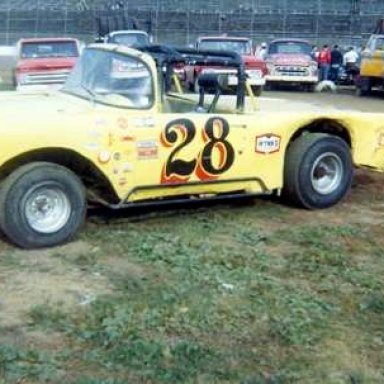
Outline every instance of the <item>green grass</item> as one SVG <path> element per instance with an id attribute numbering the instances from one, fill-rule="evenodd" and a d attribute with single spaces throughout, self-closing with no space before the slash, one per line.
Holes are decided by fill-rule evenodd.
<path id="1" fill-rule="evenodd" d="M 63 258 L 69 266 L 91 273 L 96 270 L 108 279 L 113 288 L 111 293 L 99 297 L 88 306 L 65 309 L 59 304 L 34 307 L 29 314 L 27 331 L 60 334 L 65 347 L 58 350 L 27 350 L 3 346 L 0 350 L 0 373 L 7 384 L 21 382 L 42 383 L 46 382 L 84 384 L 157 383 L 245 383 L 249 384 L 312 383 L 384 383 L 384 289 L 384 265 L 382 261 L 382 244 L 369 227 L 354 223 L 338 226 L 314 218 L 299 225 L 293 225 L 295 211 L 267 202 L 259 203 L 260 207 L 215 207 L 163 216 L 159 214 L 142 221 L 119 218 L 101 224 L 89 223 L 81 238 L 98 249 L 97 253 Z M 129 269 L 112 268 L 111 260 L 130 263 L 140 268 L 141 274 Z"/>

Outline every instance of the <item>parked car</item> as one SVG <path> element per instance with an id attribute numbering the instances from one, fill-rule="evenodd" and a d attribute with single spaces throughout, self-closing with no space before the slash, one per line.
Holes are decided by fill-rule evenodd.
<path id="1" fill-rule="evenodd" d="M 241 55 L 245 65 L 248 81 L 256 95 L 260 95 L 265 84 L 265 76 L 267 73 L 267 68 L 264 61 L 254 55 L 252 40 L 244 37 L 217 36 L 209 37 L 200 37 L 195 44 L 195 48 L 199 50 L 233 51 Z M 226 67 L 221 67 L 205 65 L 192 65 L 186 67 L 186 86 L 197 93 L 199 90 L 198 83 L 199 75 L 207 73 L 220 73 L 229 75 L 228 82 L 230 87 L 234 88 L 238 85 L 238 80 L 234 68 Z"/>
<path id="2" fill-rule="evenodd" d="M 274 40 L 269 44 L 266 59 L 266 63 L 268 71 L 266 78 L 267 86 L 272 87 L 278 85 L 286 84 L 303 87 L 312 92 L 318 82 L 318 65 L 314 57 L 311 56 L 312 47 L 308 41 L 301 39 L 286 38 L 284 39 L 278 39 Z"/>
<path id="3" fill-rule="evenodd" d="M 63 85 L 75 64 L 80 54 L 80 43 L 76 38 L 41 38 L 21 39 L 17 44 L 17 62 L 14 75 L 14 83 L 18 90 L 26 89 L 57 88 Z"/>

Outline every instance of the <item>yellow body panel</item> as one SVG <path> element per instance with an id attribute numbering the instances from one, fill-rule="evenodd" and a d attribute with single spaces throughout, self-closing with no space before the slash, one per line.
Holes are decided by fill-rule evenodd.
<path id="1" fill-rule="evenodd" d="M 380 78 L 384 80 L 384 36 L 380 35 L 373 35 L 368 43 L 367 49 L 363 53 L 363 58 L 361 64 L 360 75 L 364 77 L 371 77 Z"/>
<path id="2" fill-rule="evenodd" d="M 123 109 L 107 106 L 61 92 L 46 94 L 4 94 L 1 98 L 0 122 L 2 131 L 2 149 L 0 153 L 0 170 L 16 157 L 48 148 L 70 150 L 87 159 L 106 176 L 121 202 L 185 195 L 215 194 L 242 191 L 253 193 L 267 192 L 282 188 L 285 155 L 288 145 L 298 130 L 324 119 L 336 122 L 347 130 L 350 137 L 354 163 L 358 166 L 367 166 L 380 170 L 384 170 L 384 120 L 382 114 L 368 114 L 337 111 L 257 111 L 241 114 L 225 112 L 228 108 L 225 99 L 219 107 L 220 113 L 193 113 L 193 102 L 170 99 L 164 103 L 160 102 L 160 92 L 156 91 L 156 101 L 150 110 Z M 149 57 L 140 54 L 150 67 L 156 80 L 155 64 Z M 137 54 L 132 50 L 124 50 L 130 55 Z"/>

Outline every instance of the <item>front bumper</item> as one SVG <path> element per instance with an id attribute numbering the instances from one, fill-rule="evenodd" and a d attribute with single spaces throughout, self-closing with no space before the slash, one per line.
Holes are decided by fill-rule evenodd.
<path id="1" fill-rule="evenodd" d="M 283 83 L 281 82 L 292 83 L 318 83 L 318 76 L 293 76 L 273 75 L 267 75 L 266 77 L 266 81 L 269 82 L 276 82 Z"/>
<path id="2" fill-rule="evenodd" d="M 64 84 L 60 83 L 61 84 L 29 84 L 17 85 L 16 90 L 17 91 L 24 92 L 28 92 L 53 90 L 58 90 L 62 88 Z"/>
<path id="3" fill-rule="evenodd" d="M 266 83 L 266 78 L 263 74 L 262 70 L 256 69 L 246 69 L 247 81 L 249 85 L 254 86 L 264 86 Z M 238 86 L 238 79 L 236 71 L 232 70 L 218 69 L 209 69 L 202 72 L 203 73 L 211 73 L 228 75 L 228 86 Z"/>

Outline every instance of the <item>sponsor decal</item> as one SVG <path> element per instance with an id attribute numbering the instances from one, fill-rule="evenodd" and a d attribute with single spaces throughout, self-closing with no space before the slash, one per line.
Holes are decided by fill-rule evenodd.
<path id="1" fill-rule="evenodd" d="M 157 140 L 143 140 L 145 141 L 141 141 L 137 142 L 137 147 L 136 145 L 138 158 L 139 160 L 150 159 L 157 159 L 158 157 L 158 149 L 159 145 Z"/>
<path id="2" fill-rule="evenodd" d="M 104 150 L 100 152 L 98 156 L 98 161 L 102 164 L 107 164 L 111 159 L 111 153 L 108 151 Z"/>
<path id="3" fill-rule="evenodd" d="M 129 135 L 124 135 L 120 137 L 120 141 L 123 142 L 132 142 L 136 140 L 137 139 L 133 136 Z"/>
<path id="4" fill-rule="evenodd" d="M 122 169 L 123 173 L 129 173 L 133 171 L 133 165 L 130 163 L 125 163 L 122 165 Z"/>
<path id="5" fill-rule="evenodd" d="M 275 153 L 280 151 L 281 137 L 277 135 L 271 134 L 265 134 L 267 135 L 257 136 L 256 139 L 256 146 L 255 150 L 257 153 L 266 154 L 270 154 Z"/>
<path id="6" fill-rule="evenodd" d="M 144 128 L 151 128 L 155 127 L 155 121 L 153 117 L 145 117 L 141 118 L 137 118 L 133 120 L 133 124 L 135 127 Z"/>
<path id="7" fill-rule="evenodd" d="M 127 183 L 127 179 L 125 177 L 121 177 L 118 182 L 120 186 L 125 186 Z"/>
<path id="8" fill-rule="evenodd" d="M 91 143 L 93 142 L 89 143 L 88 143 L 84 145 L 84 147 L 86 150 L 95 151 L 100 150 L 101 146 L 101 145 L 97 143 Z"/>
<path id="9" fill-rule="evenodd" d="M 105 119 L 101 118 L 97 118 L 95 121 L 95 126 L 98 127 L 103 127 L 107 124 Z"/>
<path id="10" fill-rule="evenodd" d="M 100 131 L 96 130 L 92 130 L 88 132 L 88 136 L 93 139 L 101 139 L 102 135 L 102 133 Z"/>
<path id="11" fill-rule="evenodd" d="M 127 119 L 126 119 L 122 117 L 120 117 L 119 119 L 118 117 L 117 124 L 120 129 L 127 129 L 128 127 L 128 123 Z"/>

